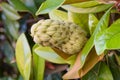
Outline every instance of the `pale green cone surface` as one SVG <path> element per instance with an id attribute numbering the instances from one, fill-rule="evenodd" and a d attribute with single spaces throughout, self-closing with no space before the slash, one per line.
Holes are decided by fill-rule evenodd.
<path id="1" fill-rule="evenodd" d="M 34 43 L 38 43 L 44 46 L 48 46 L 57 48 L 68 54 L 73 54 L 77 53 L 82 49 L 85 44 L 87 40 L 86 36 L 86 32 L 79 26 L 71 22 L 67 22 L 55 20 L 48 19 L 46 20 L 41 20 L 33 25 L 31 29 L 31 36 L 32 36 L 34 41 L 36 42 Z"/>

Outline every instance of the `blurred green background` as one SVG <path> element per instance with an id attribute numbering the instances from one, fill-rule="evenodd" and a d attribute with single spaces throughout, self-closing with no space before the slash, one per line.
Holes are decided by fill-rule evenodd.
<path id="1" fill-rule="evenodd" d="M 41 19 L 49 17 L 46 15 L 39 16 L 37 17 L 35 16 L 35 12 L 36 12 L 40 5 L 44 0 L 0 0 L 0 80 L 22 80 L 22 77 L 21 77 L 19 72 L 17 68 L 17 66 L 15 60 L 15 49 L 16 41 L 20 34 L 24 32 L 29 34 L 29 30 L 32 24 Z"/>

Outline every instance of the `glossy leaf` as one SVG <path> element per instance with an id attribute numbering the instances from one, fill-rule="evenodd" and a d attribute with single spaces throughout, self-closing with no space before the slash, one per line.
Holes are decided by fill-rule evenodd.
<path id="1" fill-rule="evenodd" d="M 49 13 L 51 11 L 58 8 L 59 7 L 63 4 L 65 0 L 55 0 L 57 1 L 50 0 L 46 0 L 46 1 L 42 3 L 40 7 L 36 13 L 36 15 Z M 52 3 L 51 4 L 51 2 L 52 2 Z"/>
<path id="2" fill-rule="evenodd" d="M 94 31 L 98 23 L 98 19 L 93 15 L 95 14 L 89 14 L 89 24 L 88 22 L 90 34 L 91 34 L 91 36 Z"/>
<path id="3" fill-rule="evenodd" d="M 95 41 L 96 49 L 98 54 L 102 52 L 106 49 L 120 49 L 120 45 L 119 47 L 120 44 L 119 39 L 120 41 L 119 35 L 120 37 L 120 27 L 119 29 L 120 23 L 120 19 L 118 20 L 111 25 L 108 29 L 101 33 L 97 35 Z M 111 44 L 112 43 L 114 44 Z"/>
<path id="4" fill-rule="evenodd" d="M 18 22 L 19 21 L 11 20 L 10 19 L 6 17 L 7 16 L 3 14 L 2 16 L 2 20 L 3 19 L 6 31 L 6 33 L 14 38 L 15 41 L 18 37 L 18 30 L 20 26 Z"/>
<path id="5" fill-rule="evenodd" d="M 95 64 L 101 60 L 103 58 L 104 54 L 100 56 L 97 55 L 95 51 L 95 49 L 92 49 L 85 62 L 84 66 L 80 69 L 79 68 L 81 65 L 80 61 L 81 55 L 81 53 L 78 54 L 80 55 L 78 55 L 76 60 L 73 66 L 70 70 L 71 71 L 67 71 L 69 72 L 67 73 L 62 77 L 65 79 L 74 79 L 83 77 L 89 70 L 93 68 Z M 92 58 L 92 59 L 91 60 L 91 58 Z"/>
<path id="6" fill-rule="evenodd" d="M 89 33 L 88 26 L 88 14 L 84 14 L 76 13 L 69 11 L 68 12 L 68 21 L 74 22 L 75 23 L 81 27 Z"/>
<path id="7" fill-rule="evenodd" d="M 83 80 L 87 80 L 85 79 L 90 80 L 114 80 L 110 70 L 108 66 L 104 63 L 102 62 L 99 63 L 89 72 L 81 79 Z"/>
<path id="8" fill-rule="evenodd" d="M 97 34 L 102 31 L 106 29 L 108 26 L 108 24 L 110 12 L 111 9 L 109 9 L 102 17 L 98 23 L 95 30 L 88 41 L 87 42 L 84 47 L 82 51 L 80 60 L 81 66 L 80 65 L 79 69 L 83 67 L 84 64 L 87 57 L 87 56 L 92 48 L 93 48 L 94 44 L 94 39 L 96 35 Z"/>
<path id="9" fill-rule="evenodd" d="M 12 20 L 16 20 L 20 19 L 20 15 L 17 13 L 16 9 L 15 9 L 11 6 L 8 4 L 4 2 L 2 2 L 1 4 L 0 2 L 0 7 L 1 7 L 4 13 L 8 18 L 8 19 Z"/>
<path id="10" fill-rule="evenodd" d="M 50 19 L 58 20 L 62 20 L 67 21 L 68 19 L 67 12 L 59 10 L 52 10 L 49 14 Z"/>
<path id="11" fill-rule="evenodd" d="M 30 76 L 31 68 L 31 52 L 30 47 L 26 38 L 25 34 L 21 34 L 17 41 L 16 46 L 16 60 L 18 68 L 20 72 L 24 79 L 25 80 L 29 80 Z"/>
<path id="12" fill-rule="evenodd" d="M 18 11 L 29 11 L 29 10 L 25 4 L 19 0 L 8 0 L 11 5 Z"/>
<path id="13" fill-rule="evenodd" d="M 92 6 L 94 7 L 84 8 L 78 7 L 71 5 L 63 5 L 62 8 L 64 8 L 66 10 L 77 13 L 85 13 L 83 14 L 88 13 L 96 13 L 100 12 L 105 11 L 112 6 L 114 5 L 112 4 L 100 4 L 102 5 Z"/>
<path id="14" fill-rule="evenodd" d="M 67 59 L 65 59 L 61 57 L 50 48 L 48 47 L 43 47 L 39 45 L 35 45 L 36 47 L 34 49 L 35 54 L 36 54 L 42 58 L 44 58 L 44 59 L 53 63 L 62 64 L 68 63 L 69 64 L 73 64 L 74 61 L 76 56 L 75 55 L 71 57 L 70 57 Z"/>
<path id="15" fill-rule="evenodd" d="M 44 80 L 44 76 L 45 64 L 45 60 L 39 56 L 37 54 L 33 53 L 33 70 L 34 76 L 34 80 Z"/>
<path id="16" fill-rule="evenodd" d="M 104 46 L 100 47 L 96 46 L 100 44 L 96 42 L 96 38 L 99 38 L 97 36 L 102 33 L 106 28 L 107 30 L 107 28 L 109 24 L 109 20 L 111 7 L 107 12 L 107 14 L 105 14 L 105 18 L 102 19 L 103 23 L 99 23 L 101 24 L 98 23 L 98 26 L 101 25 L 103 27 L 96 28 L 100 31 L 96 33 L 95 40 L 94 39 L 95 47 L 96 51 L 98 55 L 102 55 L 100 54 L 104 52 L 103 51 Z"/>
<path id="17" fill-rule="evenodd" d="M 96 0 L 97 1 L 93 0 L 95 1 L 85 1 L 85 2 L 70 4 L 73 6 L 83 8 L 93 7 L 94 6 L 102 4 L 100 2 Z"/>

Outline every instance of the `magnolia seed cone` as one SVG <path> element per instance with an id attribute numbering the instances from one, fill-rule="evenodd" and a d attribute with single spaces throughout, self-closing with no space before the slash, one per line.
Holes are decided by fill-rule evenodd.
<path id="1" fill-rule="evenodd" d="M 68 54 L 73 54 L 77 53 L 82 49 L 85 44 L 87 40 L 86 36 L 86 32 L 79 26 L 71 22 L 67 22 L 55 20 L 48 19 L 46 20 L 41 20 L 33 25 L 31 29 L 31 35 L 33 38 L 33 39 L 35 42 L 36 43 L 40 44 L 44 46 L 48 46 L 52 47 L 57 48 Z"/>

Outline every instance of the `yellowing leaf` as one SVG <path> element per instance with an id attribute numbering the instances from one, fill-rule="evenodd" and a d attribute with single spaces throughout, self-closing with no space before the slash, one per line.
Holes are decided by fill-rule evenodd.
<path id="1" fill-rule="evenodd" d="M 20 72 L 24 79 L 25 80 L 29 80 L 30 76 L 31 68 L 31 52 L 30 47 L 27 40 L 25 36 L 25 34 L 21 34 L 21 35 L 18 39 L 16 45 L 16 55 L 15 53 L 17 65 Z"/>
<path id="2" fill-rule="evenodd" d="M 100 12 L 105 11 L 109 8 L 113 6 L 113 4 L 101 4 L 96 6 L 85 8 L 78 7 L 71 5 L 63 5 L 62 8 L 64 8 L 66 10 L 77 13 L 85 13 L 83 14 L 92 13 L 96 13 Z"/>
<path id="3" fill-rule="evenodd" d="M 81 2 L 87 1 L 89 0 L 65 0 L 64 4 L 69 4 Z"/>
<path id="4" fill-rule="evenodd" d="M 49 13 L 50 19 L 58 20 L 62 20 L 67 21 L 68 19 L 68 17 L 67 12 L 59 10 L 53 10 Z"/>
<path id="5" fill-rule="evenodd" d="M 33 71 L 34 79 L 37 80 L 44 80 L 44 76 L 45 66 L 45 60 L 39 56 L 37 54 L 33 53 Z"/>
<path id="6" fill-rule="evenodd" d="M 35 48 L 33 49 L 34 53 L 41 57 L 41 58 L 45 58 L 44 59 L 53 63 L 62 64 L 66 64 L 64 63 L 69 64 L 71 64 L 71 66 L 74 62 L 76 58 L 76 55 L 71 55 L 73 56 L 69 55 L 68 55 L 64 53 L 63 53 L 57 49 L 54 49 L 54 50 L 49 47 L 43 47 L 39 45 L 35 45 Z M 66 56 L 64 58 L 61 56 Z"/>
<path id="7" fill-rule="evenodd" d="M 87 1 L 78 3 L 70 4 L 73 6 L 83 8 L 93 7 L 94 6 L 102 4 L 98 1 L 96 0 L 92 0 L 94 1 Z"/>
<path id="8" fill-rule="evenodd" d="M 68 21 L 69 21 L 73 22 L 81 27 L 89 33 L 88 24 L 88 14 L 84 14 L 76 13 L 69 11 L 68 12 Z"/>
<path id="9" fill-rule="evenodd" d="M 95 14 L 89 14 L 89 29 L 91 36 L 94 31 L 98 23 L 98 19 L 93 15 Z"/>

